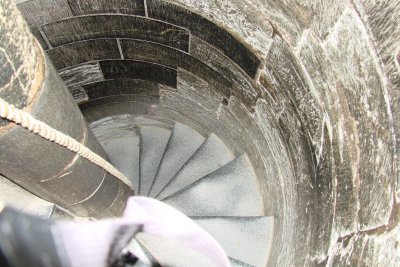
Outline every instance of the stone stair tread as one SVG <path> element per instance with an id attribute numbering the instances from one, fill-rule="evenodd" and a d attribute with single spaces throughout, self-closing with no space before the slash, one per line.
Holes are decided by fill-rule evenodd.
<path id="1" fill-rule="evenodd" d="M 168 143 L 171 134 L 171 130 L 167 128 L 156 126 L 148 125 L 140 126 L 139 130 L 140 132 L 140 183 L 139 194 L 147 196 L 153 183 L 154 179 Z"/>
<path id="2" fill-rule="evenodd" d="M 133 183 L 135 194 L 140 186 L 139 167 L 140 139 L 139 135 L 135 131 L 132 127 L 131 130 L 121 131 L 115 131 L 115 137 L 107 142 L 107 144 L 101 143 L 103 147 L 110 159 L 111 163 L 129 179 Z"/>
<path id="3" fill-rule="evenodd" d="M 115 116 L 104 119 L 94 123 L 90 126 L 108 156 L 111 163 L 129 179 L 133 184 L 135 193 L 137 194 L 140 185 L 139 168 L 140 138 L 138 133 L 138 129 L 133 127 L 129 120 L 129 116 L 125 115 L 120 116 Z"/>
<path id="4" fill-rule="evenodd" d="M 217 266 L 206 257 L 194 250 L 186 247 L 179 243 L 167 239 L 160 236 L 150 234 L 141 232 L 136 235 L 136 239 L 142 248 L 146 250 L 148 254 L 162 266 L 186 267 L 189 263 L 193 267 Z"/>
<path id="5" fill-rule="evenodd" d="M 258 182 L 248 159 L 247 155 L 242 155 L 224 166 L 193 184 L 164 199 L 164 202 L 176 208 L 188 216 L 262 216 L 264 208 L 261 194 L 258 186 Z"/>
<path id="6" fill-rule="evenodd" d="M 273 237 L 274 220 L 272 216 L 264 216 L 260 217 L 192 217 L 193 220 L 216 239 L 224 249 L 228 256 L 233 258 L 241 262 L 249 264 L 250 266 L 261 267 L 266 266 L 268 259 L 268 253 L 271 248 Z M 247 265 L 235 265 L 238 266 L 249 266 Z"/>
<path id="7" fill-rule="evenodd" d="M 170 139 L 159 167 L 151 189 L 149 196 L 154 197 L 165 187 L 184 165 L 188 160 L 197 150 L 201 146 L 205 139 L 202 135 L 195 131 L 191 128 L 185 125 L 179 123 L 175 123 L 171 135 Z"/>
<path id="8" fill-rule="evenodd" d="M 234 159 L 234 155 L 215 134 L 210 134 L 210 136 L 206 139 L 202 145 L 177 174 L 163 190 L 158 194 L 157 198 L 162 199 L 167 197 L 191 184 L 195 183 L 195 182 L 223 166 Z"/>

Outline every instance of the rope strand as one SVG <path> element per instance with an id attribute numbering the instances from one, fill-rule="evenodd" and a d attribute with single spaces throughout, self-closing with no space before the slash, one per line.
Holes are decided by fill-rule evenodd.
<path id="1" fill-rule="evenodd" d="M 128 178 L 100 156 L 95 153 L 69 136 L 55 129 L 43 122 L 36 119 L 28 113 L 15 107 L 4 100 L 0 98 L 0 117 L 9 120 L 38 135 L 45 139 L 58 144 L 83 157 L 95 164 L 120 180 L 132 189 L 134 188 L 131 182 Z"/>

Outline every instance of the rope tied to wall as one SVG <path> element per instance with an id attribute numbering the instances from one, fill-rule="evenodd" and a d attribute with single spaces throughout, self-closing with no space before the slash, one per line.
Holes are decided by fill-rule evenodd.
<path id="1" fill-rule="evenodd" d="M 53 128 L 47 124 L 35 118 L 30 114 L 13 106 L 13 105 L 0 98 L 0 117 L 15 123 L 47 140 L 48 140 L 66 148 L 71 151 L 81 156 L 100 167 L 126 184 L 133 190 L 133 183 L 123 174 L 112 165 L 100 156 L 92 151 L 88 148 L 69 136 Z"/>

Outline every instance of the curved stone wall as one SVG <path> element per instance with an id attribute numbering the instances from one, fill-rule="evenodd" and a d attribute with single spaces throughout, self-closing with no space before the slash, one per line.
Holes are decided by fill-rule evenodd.
<path id="1" fill-rule="evenodd" d="M 395 266 L 400 264 L 400 229 L 398 225 L 400 193 L 397 163 L 399 65 L 397 61 L 400 5 L 392 1 L 317 1 L 224 0 L 126 1 L 78 0 L 33 0 L 19 3 L 19 7 L 31 29 L 50 57 L 89 121 L 110 115 L 125 113 L 159 115 L 182 122 L 205 134 L 213 131 L 236 152 L 245 151 L 250 157 L 264 191 L 266 214 L 275 216 L 277 224 L 270 266 L 339 266 L 344 265 Z"/>

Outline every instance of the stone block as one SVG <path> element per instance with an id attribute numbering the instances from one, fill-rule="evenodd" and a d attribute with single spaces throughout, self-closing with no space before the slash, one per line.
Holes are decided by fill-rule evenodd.
<path id="1" fill-rule="evenodd" d="M 56 47 L 47 51 L 47 52 L 55 67 L 58 70 L 84 63 L 92 61 L 100 60 L 117 59 L 121 59 L 121 56 L 116 39 L 95 39 L 93 40 L 88 40 L 71 43 Z"/>
<path id="2" fill-rule="evenodd" d="M 321 137 L 323 133 L 323 117 L 319 94 L 315 90 L 312 83 L 307 79 L 307 75 L 297 57 L 292 53 L 290 48 L 282 39 L 277 36 L 274 40 L 268 55 L 266 62 L 266 68 L 272 75 L 277 83 L 278 88 L 284 90 L 283 95 L 292 101 L 296 111 L 298 112 L 303 126 L 310 136 L 315 151 L 319 151 L 321 146 Z"/>
<path id="3" fill-rule="evenodd" d="M 305 37 L 300 51 L 299 56 L 303 63 L 323 104 L 323 122 L 324 126 L 322 140 L 319 147 L 315 147 L 317 160 L 317 174 L 318 180 L 317 187 L 319 192 L 321 212 L 320 231 L 321 237 L 317 241 L 319 249 L 323 252 L 327 250 L 329 243 L 325 242 L 330 235 L 328 230 L 332 225 L 332 208 L 334 198 L 336 203 L 335 212 L 336 230 L 342 235 L 348 234 L 355 230 L 357 226 L 357 221 L 358 190 L 356 182 L 358 178 L 358 171 L 351 167 L 357 160 L 357 155 L 353 152 L 358 150 L 357 146 L 351 136 L 357 135 L 356 124 L 354 119 L 350 113 L 347 101 L 341 86 L 337 86 L 337 80 L 335 69 L 322 46 L 322 42 L 310 31 Z M 328 235 L 323 238 L 323 234 Z"/>
<path id="4" fill-rule="evenodd" d="M 100 66 L 98 62 L 89 62 L 86 63 L 70 67 L 64 69 L 59 71 L 59 75 L 68 87 L 79 85 L 84 85 L 101 81 L 105 80 L 104 79 Z"/>
<path id="5" fill-rule="evenodd" d="M 224 53 L 206 42 L 200 39 L 193 36 L 191 37 L 190 50 L 190 54 L 194 57 L 203 62 L 216 71 L 222 74 L 224 78 L 230 81 L 235 85 L 232 89 L 238 89 L 233 92 L 237 97 L 241 98 L 245 102 L 254 102 L 257 95 L 257 91 L 255 81 L 248 76 L 238 65 L 229 58 L 223 54 Z"/>
<path id="6" fill-rule="evenodd" d="M 72 14 L 68 4 L 67 0 L 34 0 L 30 1 L 25 1 L 17 5 L 28 25 L 34 28 L 55 21 L 61 20 L 67 18 L 72 17 Z"/>
<path id="7" fill-rule="evenodd" d="M 78 105 L 81 103 L 88 101 L 88 96 L 86 92 L 82 87 L 83 86 L 76 85 L 75 86 L 71 86 L 67 87 L 72 96 Z"/>
<path id="8" fill-rule="evenodd" d="M 359 176 L 355 178 L 354 184 L 359 192 L 360 207 L 358 213 L 358 218 L 360 222 L 360 229 L 365 230 L 374 228 L 386 223 L 390 214 L 393 200 L 393 190 L 392 185 L 394 181 L 393 166 L 394 145 L 392 132 L 393 124 L 389 112 L 388 93 L 383 79 L 381 70 L 372 45 L 366 32 L 361 20 L 355 11 L 349 10 L 340 18 L 334 32 L 330 34 L 325 46 L 326 53 L 330 59 L 337 78 L 337 84 L 343 87 L 343 93 L 348 105 L 349 113 L 343 115 L 353 117 L 356 125 L 356 130 L 353 136 L 349 136 L 356 147 L 348 152 L 354 158 L 352 168 L 358 169 Z"/>
<path id="9" fill-rule="evenodd" d="M 396 137 L 397 151 L 400 151 L 400 68 L 399 57 L 400 45 L 399 41 L 400 37 L 400 30 L 398 26 L 400 19 L 400 6 L 397 1 L 384 1 L 368 0 L 362 1 L 358 0 L 354 2 L 361 17 L 364 23 L 371 33 L 371 37 L 374 41 L 375 48 L 381 61 L 383 62 L 385 74 L 390 84 L 388 88 L 391 100 L 391 109 Z M 397 168 L 396 195 L 396 202 L 400 204 L 400 163 L 398 158 L 396 161 Z"/>
<path id="10" fill-rule="evenodd" d="M 72 12 L 75 16 L 91 14 L 103 13 L 119 13 L 133 15 L 137 15 L 144 16 L 145 14 L 144 0 L 133 0 L 127 1 L 111 0 L 102 0 L 98 1 L 92 0 L 83 0 L 85 1 L 77 0 L 67 0 L 71 8 Z"/>
<path id="11" fill-rule="evenodd" d="M 219 88 L 216 88 L 211 84 L 206 81 L 201 79 L 197 76 L 191 73 L 181 69 L 178 70 L 178 75 L 177 92 L 188 99 L 192 100 L 194 102 L 199 104 L 205 108 L 205 109 L 212 110 L 216 112 L 220 107 L 225 96 L 220 90 Z"/>
<path id="12" fill-rule="evenodd" d="M 147 61 L 169 66 L 173 68 L 181 68 L 192 73 L 209 82 L 214 84 L 216 88 L 219 88 L 228 98 L 230 95 L 231 82 L 224 78 L 219 72 L 214 70 L 202 62 L 188 54 L 172 48 L 149 42 L 134 40 L 121 39 L 120 41 L 123 54 L 125 59 L 131 59 L 143 61 Z"/>
<path id="13" fill-rule="evenodd" d="M 149 17 L 159 19 L 189 29 L 192 34 L 204 40 L 222 51 L 245 71 L 249 76 L 254 77 L 259 65 L 260 61 L 251 50 L 224 29 L 216 25 L 210 21 L 199 15 L 181 7 L 164 1 L 154 0 L 148 0 L 147 5 Z"/>
<path id="14" fill-rule="evenodd" d="M 102 70 L 105 79 L 138 79 L 163 84 L 172 87 L 176 88 L 177 80 L 177 73 L 175 69 L 162 65 L 139 61 L 127 60 L 109 60 L 107 61 L 100 61 L 100 66 Z"/>
<path id="15" fill-rule="evenodd" d="M 159 96 L 159 89 L 158 84 L 152 82 L 141 80 L 108 80 L 105 81 L 94 83 L 83 86 L 90 100 L 104 97 L 129 94 L 145 96 Z"/>
<path id="16" fill-rule="evenodd" d="M 75 17 L 51 23 L 43 26 L 43 30 L 52 45 L 57 46 L 83 40 L 101 38 L 130 38 L 150 41 L 173 47 L 184 51 L 188 51 L 189 37 L 188 31 L 182 28 L 160 21 L 141 17 L 125 15 L 95 15 L 89 16 Z"/>

